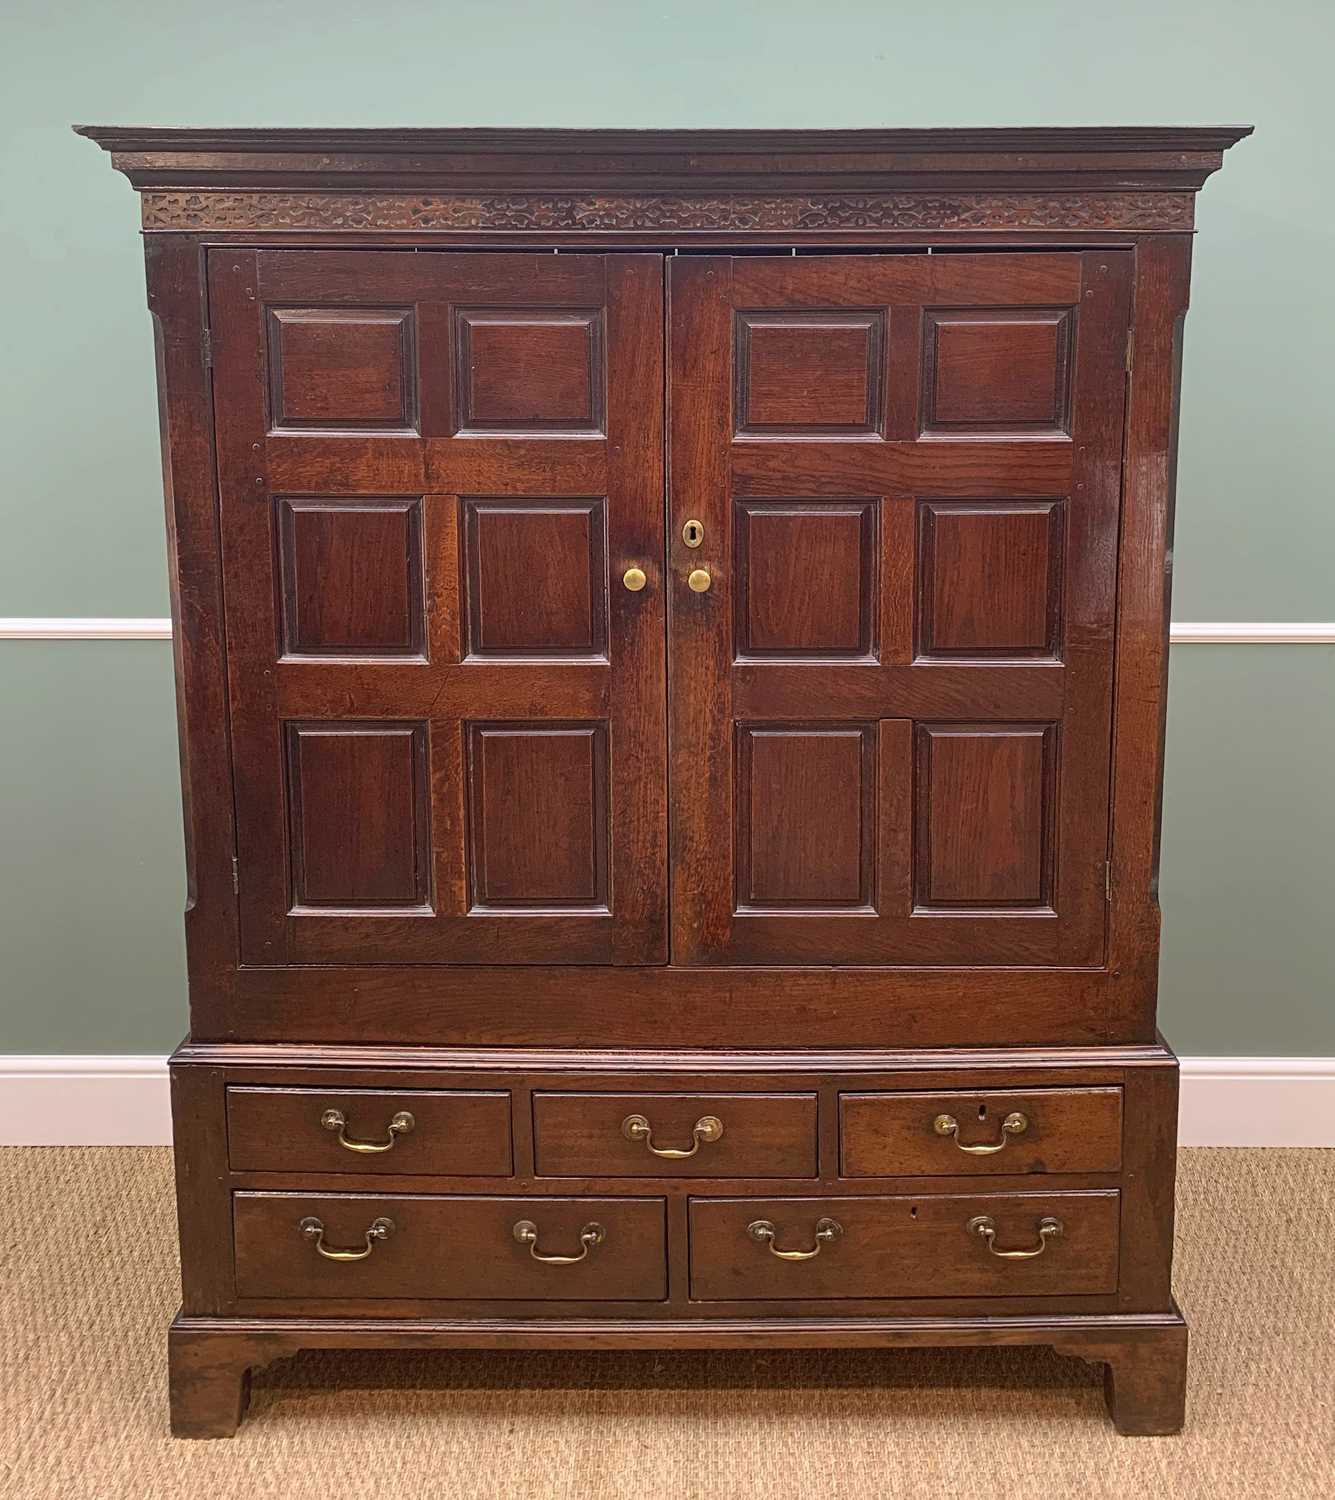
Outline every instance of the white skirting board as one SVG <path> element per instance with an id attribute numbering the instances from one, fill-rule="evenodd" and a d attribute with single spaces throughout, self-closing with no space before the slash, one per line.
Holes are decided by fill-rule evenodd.
<path id="1" fill-rule="evenodd" d="M 167 1145 L 171 1138 L 166 1059 L 160 1056 L 0 1055 L 0 1145 Z M 1335 1058 L 1219 1057 L 1183 1057 L 1179 1140 L 1184 1146 L 1335 1146 Z"/>

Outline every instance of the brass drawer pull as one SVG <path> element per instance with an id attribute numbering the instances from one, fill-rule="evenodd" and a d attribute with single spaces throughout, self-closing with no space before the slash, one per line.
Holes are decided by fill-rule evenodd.
<path id="1" fill-rule="evenodd" d="M 312 1241 L 318 1254 L 329 1260 L 341 1262 L 352 1262 L 364 1260 L 371 1255 L 376 1243 L 388 1239 L 395 1231 L 395 1222 L 386 1217 L 377 1217 L 366 1231 L 364 1248 L 355 1250 L 328 1248 L 324 1243 L 324 1225 L 318 1217 L 306 1217 L 301 1219 L 298 1226 L 303 1236 Z"/>
<path id="2" fill-rule="evenodd" d="M 832 1218 L 822 1217 L 816 1221 L 813 1249 L 806 1251 L 783 1250 L 776 1248 L 774 1241 L 776 1234 L 776 1227 L 771 1221 L 763 1220 L 754 1221 L 747 1226 L 747 1233 L 755 1241 L 766 1245 L 773 1256 L 788 1261 L 804 1261 L 812 1259 L 819 1255 L 823 1246 L 837 1240 L 843 1233 L 842 1226 Z"/>
<path id="3" fill-rule="evenodd" d="M 1035 1248 L 1018 1250 L 999 1250 L 995 1243 L 996 1228 L 994 1219 L 986 1214 L 970 1218 L 966 1226 L 967 1232 L 979 1236 L 986 1242 L 989 1252 L 996 1257 L 1009 1260 L 1025 1260 L 1037 1257 L 1043 1253 L 1050 1238 L 1060 1236 L 1063 1232 L 1062 1222 L 1055 1217 L 1045 1216 L 1039 1220 L 1038 1227 L 1039 1243 Z"/>
<path id="4" fill-rule="evenodd" d="M 622 1133 L 629 1141 L 642 1141 L 653 1155 L 666 1159 L 686 1159 L 694 1156 L 703 1142 L 715 1142 L 724 1135 L 724 1126 L 721 1120 L 711 1115 L 704 1116 L 697 1120 L 692 1128 L 693 1144 L 687 1149 L 658 1147 L 653 1144 L 651 1124 L 645 1116 L 633 1113 L 624 1119 L 621 1127 Z"/>
<path id="5" fill-rule="evenodd" d="M 350 1151 L 367 1154 L 375 1154 L 388 1151 L 393 1148 L 398 1137 L 412 1132 L 415 1127 L 414 1115 L 406 1111 L 397 1112 L 392 1118 L 388 1126 L 388 1139 L 383 1142 L 373 1142 L 351 1139 L 345 1134 L 348 1119 L 340 1109 L 330 1108 L 323 1112 L 320 1123 L 327 1131 L 337 1131 L 339 1144 Z"/>
<path id="6" fill-rule="evenodd" d="M 579 1238 L 582 1248 L 580 1254 L 571 1256 L 543 1254 L 537 1249 L 538 1231 L 536 1224 L 527 1220 L 520 1220 L 513 1227 L 513 1236 L 516 1241 L 527 1246 L 533 1259 L 547 1265 L 569 1265 L 584 1261 L 594 1247 L 602 1243 L 606 1237 L 606 1229 L 597 1222 L 586 1223 L 579 1232 Z"/>
<path id="7" fill-rule="evenodd" d="M 954 1137 L 957 1148 L 962 1152 L 973 1155 L 991 1155 L 1003 1150 L 1011 1136 L 1021 1135 L 1027 1130 L 1029 1121 L 1023 1113 L 1016 1111 L 1008 1114 L 1002 1122 L 1000 1139 L 995 1144 L 965 1144 L 958 1139 L 958 1123 L 954 1116 L 947 1114 L 938 1114 L 933 1123 L 933 1128 L 938 1135 Z"/>

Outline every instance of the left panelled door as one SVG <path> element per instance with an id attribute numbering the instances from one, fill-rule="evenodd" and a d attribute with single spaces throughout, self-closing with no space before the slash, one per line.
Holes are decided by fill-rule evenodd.
<path id="1" fill-rule="evenodd" d="M 665 662 L 663 585 L 663 286 L 661 257 L 223 249 L 210 252 L 209 275 L 243 963 L 658 963 L 666 960 Z M 646 575 L 636 591 L 621 581 L 631 567 Z"/>

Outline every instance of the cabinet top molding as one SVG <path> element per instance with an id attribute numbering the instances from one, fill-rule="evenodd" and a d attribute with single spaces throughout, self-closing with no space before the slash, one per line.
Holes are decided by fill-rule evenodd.
<path id="1" fill-rule="evenodd" d="M 594 130 L 457 128 L 375 129 L 221 129 L 79 126 L 144 195 L 144 228 L 151 231 L 387 231 L 408 232 L 777 233 L 799 238 L 824 231 L 945 229 L 1182 231 L 1192 228 L 1192 195 L 1221 164 L 1224 151 L 1251 132 L 1251 126 L 832 130 Z"/>

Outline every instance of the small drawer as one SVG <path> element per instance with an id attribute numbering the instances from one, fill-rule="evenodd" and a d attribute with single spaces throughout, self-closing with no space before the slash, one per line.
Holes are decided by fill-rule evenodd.
<path id="1" fill-rule="evenodd" d="M 1068 1193 L 755 1199 L 692 1199 L 690 1206 L 691 1295 L 698 1300 L 971 1297 L 1110 1293 L 1116 1290 L 1118 1269 L 1119 1194 L 1111 1189 Z"/>
<path id="2" fill-rule="evenodd" d="M 790 1178 L 815 1176 L 817 1102 L 815 1094 L 608 1094 L 540 1093 L 533 1097 L 536 1170 L 542 1176 L 614 1177 L 687 1177 Z"/>
<path id="3" fill-rule="evenodd" d="M 446 1196 L 241 1192 L 233 1195 L 236 1291 L 242 1298 L 365 1299 L 369 1298 L 660 1301 L 666 1296 L 665 1204 L 662 1199 Z"/>
<path id="4" fill-rule="evenodd" d="M 340 1090 L 232 1087 L 227 1090 L 228 1152 L 233 1170 L 484 1176 L 509 1176 L 512 1172 L 510 1096 L 505 1092 Z"/>
<path id="5" fill-rule="evenodd" d="M 1122 1090 L 1118 1087 L 846 1094 L 840 1096 L 841 1176 L 848 1177 L 1095 1172 L 1116 1172 L 1121 1164 Z"/>

